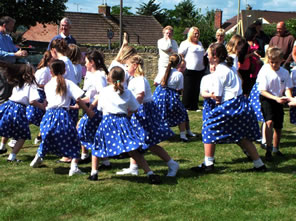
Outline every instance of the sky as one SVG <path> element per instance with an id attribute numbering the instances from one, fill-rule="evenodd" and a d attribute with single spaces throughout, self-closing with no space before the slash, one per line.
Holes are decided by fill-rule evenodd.
<path id="1" fill-rule="evenodd" d="M 238 8 L 238 0 L 192 0 L 196 7 L 196 8 L 200 8 L 202 13 L 206 12 L 208 10 L 214 10 L 219 9 L 223 11 L 222 18 L 223 22 L 231 18 L 237 14 Z M 241 0 L 240 7 L 241 10 L 245 10 L 247 4 L 251 5 L 254 10 L 282 11 L 296 11 L 296 0 Z M 67 11 L 77 12 L 98 13 L 98 5 L 105 3 L 110 6 L 119 5 L 121 0 L 69 0 L 66 4 L 67 7 Z M 135 13 L 137 9 L 141 3 L 148 3 L 149 0 L 123 0 L 123 6 L 132 7 L 131 12 Z M 183 0 L 156 0 L 160 5 L 161 8 L 174 9 L 176 5 Z"/>

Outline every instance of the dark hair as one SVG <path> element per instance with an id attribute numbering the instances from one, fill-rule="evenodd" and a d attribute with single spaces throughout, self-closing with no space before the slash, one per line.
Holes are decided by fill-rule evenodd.
<path id="1" fill-rule="evenodd" d="M 245 32 L 244 35 L 244 36 L 246 40 L 246 41 L 250 41 L 254 40 L 255 36 L 256 36 L 257 32 L 255 27 L 248 27 Z"/>
<path id="2" fill-rule="evenodd" d="M 82 56 L 79 46 L 78 46 L 75 44 L 69 44 L 68 47 L 67 57 L 70 59 L 73 64 L 80 64 L 82 59 Z"/>
<path id="3" fill-rule="evenodd" d="M 15 87 L 15 86 L 19 86 L 21 88 L 23 87 L 25 83 L 30 84 L 36 83 L 35 77 L 34 74 L 35 71 L 33 66 L 28 64 L 11 64 L 6 62 L 0 61 L 0 66 L 4 71 L 4 75 L 6 78 L 8 83 Z"/>
<path id="4" fill-rule="evenodd" d="M 5 23 L 6 25 L 10 22 L 14 22 L 15 24 L 15 19 L 14 19 L 9 16 L 4 16 L 0 18 L 0 26 L 3 26 Z"/>
<path id="5" fill-rule="evenodd" d="M 49 66 L 49 62 L 51 61 L 52 57 L 51 53 L 49 52 L 51 51 L 45 51 L 45 53 L 44 53 L 42 58 L 37 67 L 37 70 L 42 68 L 45 67 Z"/>
<path id="6" fill-rule="evenodd" d="M 109 79 L 110 80 L 108 81 L 115 85 L 114 86 L 115 91 L 119 91 L 120 96 L 124 91 L 124 89 L 121 83 L 123 82 L 125 77 L 125 73 L 123 69 L 121 67 L 115 66 L 110 71 L 108 77 Z"/>
<path id="7" fill-rule="evenodd" d="M 59 60 L 53 60 L 50 65 L 50 69 L 53 75 L 57 77 L 57 84 L 56 93 L 62 96 L 66 95 L 67 91 L 66 82 L 63 76 L 66 70 L 65 67 L 65 63 L 63 61 Z"/>
<path id="8" fill-rule="evenodd" d="M 167 86 L 167 82 L 169 78 L 171 72 L 171 68 L 176 68 L 180 63 L 181 65 L 181 63 L 183 59 L 182 55 L 178 54 L 172 54 L 169 58 L 169 62 L 165 72 L 165 74 L 161 81 L 161 86 L 165 87 Z"/>
<path id="9" fill-rule="evenodd" d="M 88 51 L 85 56 L 86 56 L 89 61 L 94 61 L 95 66 L 97 70 L 102 69 L 105 71 L 106 75 L 108 75 L 108 69 L 107 69 L 105 64 L 104 61 L 103 55 L 97 50 L 90 50 L 92 51 Z"/>
<path id="10" fill-rule="evenodd" d="M 219 62 L 217 63 L 225 62 L 227 62 L 226 63 L 228 67 L 232 67 L 233 65 L 233 58 L 229 56 L 228 55 L 226 48 L 223 44 L 219 43 L 215 43 L 210 46 L 210 54 L 211 52 L 212 56 L 216 56 L 217 59 L 218 57 Z"/>
<path id="11" fill-rule="evenodd" d="M 67 43 L 65 39 L 56 39 L 52 41 L 50 45 L 50 49 L 51 49 L 55 48 L 57 52 L 61 53 L 63 55 L 67 55 L 69 48 Z"/>

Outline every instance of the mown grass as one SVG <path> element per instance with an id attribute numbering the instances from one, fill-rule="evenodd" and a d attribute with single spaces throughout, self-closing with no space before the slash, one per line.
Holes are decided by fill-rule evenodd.
<path id="1" fill-rule="evenodd" d="M 166 178 L 167 166 L 157 157 L 149 153 L 146 154 L 146 158 L 152 169 L 162 176 L 163 183 L 159 185 L 151 185 L 147 183 L 146 175 L 141 172 L 140 176 L 116 176 L 115 172 L 123 167 L 127 167 L 129 163 L 127 159 L 117 160 L 110 160 L 113 166 L 112 170 L 99 172 L 99 181 L 91 182 L 86 179 L 91 169 L 89 164 L 79 166 L 87 175 L 68 177 L 69 165 L 55 163 L 58 157 L 51 155 L 46 156 L 42 167 L 36 169 L 30 168 L 29 164 L 36 153 L 37 145 L 32 145 L 33 140 L 27 142 L 17 157 L 24 161 L 18 164 L 5 162 L 8 154 L 0 155 L 0 220 L 296 220 L 295 215 L 296 190 L 295 186 L 296 176 L 296 130 L 295 126 L 289 123 L 288 109 L 285 109 L 285 121 L 281 145 L 281 149 L 286 158 L 277 158 L 271 163 L 267 163 L 268 173 L 255 173 L 248 171 L 253 165 L 245 156 L 237 145 L 218 145 L 216 152 L 216 173 L 200 175 L 190 171 L 190 167 L 195 166 L 203 161 L 203 145 L 200 137 L 202 120 L 201 119 L 202 113 L 189 112 L 192 130 L 200 136 L 187 143 L 182 143 L 178 141 L 179 133 L 175 127 L 176 136 L 161 144 L 171 156 L 181 164 L 177 178 Z M 36 126 L 31 126 L 32 132 L 32 139 L 36 137 L 38 130 Z M 257 145 L 260 155 L 264 156 L 264 151 Z"/>

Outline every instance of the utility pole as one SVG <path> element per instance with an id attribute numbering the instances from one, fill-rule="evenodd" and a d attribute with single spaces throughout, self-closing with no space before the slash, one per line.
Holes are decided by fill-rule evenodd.
<path id="1" fill-rule="evenodd" d="M 79 4 L 77 3 L 72 3 L 77 6 L 77 12 L 79 12 Z"/>
<path id="2" fill-rule="evenodd" d="M 238 0 L 238 8 L 237 21 L 237 34 L 239 34 L 239 27 L 240 13 L 240 0 Z"/>
<path id="3" fill-rule="evenodd" d="M 120 42 L 120 48 L 122 44 L 122 14 L 123 8 L 122 10 L 123 6 L 123 0 L 120 0 L 120 31 L 119 36 L 120 40 L 119 38 Z"/>

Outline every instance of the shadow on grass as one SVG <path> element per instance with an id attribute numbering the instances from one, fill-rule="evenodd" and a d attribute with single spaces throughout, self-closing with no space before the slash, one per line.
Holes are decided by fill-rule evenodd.
<path id="1" fill-rule="evenodd" d="M 112 179 L 116 179 L 123 180 L 130 182 L 137 183 L 145 183 L 149 184 L 147 176 L 112 176 Z M 161 180 L 161 184 L 158 185 L 177 185 L 178 183 L 177 178 L 175 177 L 168 177 L 160 176 Z"/>

